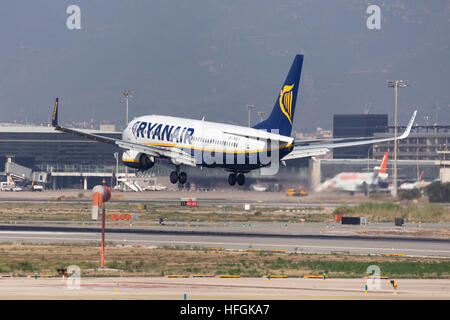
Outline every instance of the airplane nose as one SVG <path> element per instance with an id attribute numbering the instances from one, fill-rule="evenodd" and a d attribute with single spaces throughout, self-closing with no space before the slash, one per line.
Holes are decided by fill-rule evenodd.
<path id="1" fill-rule="evenodd" d="M 122 137 L 123 140 L 130 140 L 130 137 L 131 131 L 128 125 L 123 132 Z"/>

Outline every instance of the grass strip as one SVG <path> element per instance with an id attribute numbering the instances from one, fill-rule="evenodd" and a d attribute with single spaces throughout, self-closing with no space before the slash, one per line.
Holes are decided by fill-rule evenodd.
<path id="1" fill-rule="evenodd" d="M 0 275 L 26 276 L 33 273 L 56 275 L 59 268 L 66 268 L 71 265 L 79 266 L 83 277 L 96 276 L 157 276 L 180 275 L 229 275 L 245 277 L 260 277 L 265 276 L 269 273 L 289 277 L 302 277 L 308 275 L 322 276 L 325 271 L 329 278 L 363 278 L 371 275 L 367 273 L 368 266 L 375 265 L 381 269 L 381 276 L 393 278 L 443 278 L 448 279 L 450 275 L 450 259 L 418 258 L 399 256 L 365 256 L 332 254 L 328 255 L 320 254 L 280 253 L 268 251 L 242 251 L 172 248 L 159 248 L 111 246 L 107 246 L 105 250 L 105 263 L 106 271 L 97 271 L 100 264 L 100 248 L 90 245 L 39 245 L 3 243 L 0 247 Z"/>

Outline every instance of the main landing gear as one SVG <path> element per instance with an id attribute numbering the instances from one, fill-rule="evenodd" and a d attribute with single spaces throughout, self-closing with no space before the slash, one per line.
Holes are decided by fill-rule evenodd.
<path id="1" fill-rule="evenodd" d="M 187 181 L 187 174 L 184 172 L 180 172 L 179 166 L 178 168 L 177 166 L 176 171 L 172 171 L 170 174 L 170 181 L 173 185 L 174 184 L 178 182 L 182 184 L 185 184 Z"/>
<path id="2" fill-rule="evenodd" d="M 241 186 L 245 184 L 245 178 L 244 174 L 240 173 L 239 174 L 233 173 L 231 173 L 228 178 L 228 183 L 232 186 L 236 184 L 236 183 Z"/>

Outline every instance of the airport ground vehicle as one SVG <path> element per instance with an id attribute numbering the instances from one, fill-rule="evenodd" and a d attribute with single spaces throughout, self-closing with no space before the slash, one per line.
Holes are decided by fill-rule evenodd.
<path id="1" fill-rule="evenodd" d="M 43 191 L 44 187 L 42 185 L 38 185 L 36 184 L 32 186 L 32 191 Z"/>
<path id="2" fill-rule="evenodd" d="M 142 189 L 145 191 L 162 191 L 166 189 L 166 187 L 165 186 L 155 185 L 150 185 L 152 186 L 147 186 Z"/>
<path id="3" fill-rule="evenodd" d="M 309 193 L 305 190 L 301 188 L 297 190 L 293 188 L 289 188 L 291 189 L 287 189 L 286 194 L 288 196 L 307 196 L 308 194 Z"/>
<path id="4" fill-rule="evenodd" d="M 0 191 L 14 191 L 14 188 L 18 187 L 16 185 L 16 184 L 11 176 L 10 177 L 8 174 L 7 179 L 8 180 L 0 182 Z"/>
<path id="5" fill-rule="evenodd" d="M 12 191 L 12 190 L 14 186 L 7 182 L 1 182 L 0 185 L 0 191 Z"/>

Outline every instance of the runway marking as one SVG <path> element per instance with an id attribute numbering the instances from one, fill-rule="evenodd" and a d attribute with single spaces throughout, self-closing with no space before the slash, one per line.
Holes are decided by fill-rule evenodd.
<path id="1" fill-rule="evenodd" d="M 302 287 L 263 285 L 248 285 L 231 282 L 226 284 L 218 283 L 213 284 L 209 283 L 197 283 L 185 282 L 181 283 L 171 282 L 172 281 L 177 281 L 176 277 L 168 280 L 170 282 L 163 282 L 159 280 L 148 282 L 134 282 L 120 283 L 120 288 L 127 289 L 167 289 L 180 288 L 217 290 L 217 288 L 228 289 L 247 289 L 295 291 L 322 291 L 327 292 L 331 291 L 342 292 L 359 292 L 361 289 L 328 287 L 329 288 L 307 287 Z M 106 288 L 108 289 L 117 287 L 117 282 L 111 283 L 94 283 L 81 283 L 80 288 L 84 294 L 89 288 Z M 39 283 L 37 284 L 33 284 L 33 287 L 45 288 L 66 287 L 66 284 L 62 283 Z M 372 294 L 391 293 L 391 290 L 379 290 L 371 292 Z M 228 278 L 234 278 L 243 279 L 236 277 L 230 277 L 227 274 L 226 277 L 219 278 L 224 280 Z M 402 291 L 402 293 L 412 293 L 415 291 Z M 60 281 L 60 279 L 53 279 L 56 281 Z M 15 294 L 17 291 L 17 287 L 15 287 Z M 34 295 L 37 293 L 28 293 Z M 232 280 L 236 282 L 240 280 Z M 94 294 L 92 290 L 90 294 Z M 101 291 L 99 294 L 103 294 Z M 63 292 L 67 293 L 68 291 Z"/>
<path id="2" fill-rule="evenodd" d="M 183 283 L 170 282 L 152 281 L 151 284 L 154 285 L 154 284 L 165 285 L 172 287 L 184 287 L 208 289 L 220 288 L 233 289 L 257 289 L 282 290 L 305 291 L 319 291 L 356 292 L 360 292 L 360 289 L 344 288 L 345 289 L 333 287 L 324 288 L 314 287 L 300 287 L 264 285 L 245 285 L 234 282 L 230 282 L 226 284 L 218 283 L 213 284 L 207 283 L 201 283 L 181 282 Z M 378 293 L 391 293 L 391 290 L 378 290 L 370 292 L 373 294 Z M 129 282 L 129 284 L 135 285 L 136 282 Z M 224 279 L 230 278 L 228 274 L 226 278 L 219 278 Z M 409 293 L 409 291 L 401 291 L 404 293 Z M 175 279 L 171 279 L 168 281 L 172 280 L 176 281 Z M 141 284 L 144 282 L 140 282 L 137 284 Z M 231 278 L 237 278 L 236 276 Z M 337 280 L 334 279 L 330 281 Z"/>
<path id="3" fill-rule="evenodd" d="M 64 232 L 40 231 L 0 231 L 0 234 L 17 234 L 34 235 L 32 234 L 45 235 L 45 234 L 49 235 L 53 234 L 58 235 L 64 235 L 68 234 L 73 235 L 78 235 L 87 234 L 83 232 Z"/>
<path id="4" fill-rule="evenodd" d="M 352 250 L 394 251 L 405 251 L 424 252 L 445 253 L 450 254 L 450 250 L 438 250 L 406 248 L 386 248 L 348 247 L 322 246 L 287 244 L 251 243 L 229 242 L 215 242 L 193 241 L 162 240 L 143 240 L 135 239 L 137 240 L 119 239 L 109 239 L 106 241 L 115 242 L 129 242 L 130 244 L 135 241 L 142 243 L 160 243 L 194 245 L 200 244 L 205 246 L 214 245 L 243 246 L 249 246 L 247 245 L 266 247 L 283 247 L 302 248 L 325 249 Z M 54 240 L 77 241 L 100 241 L 100 238 L 81 238 L 83 239 L 63 237 L 65 238 L 49 237 L 41 237 L 33 239 L 33 238 L 27 239 L 36 241 L 43 240 Z M 27 240 L 23 238 L 3 236 L 3 238 L 22 240 Z M 2 231 L 5 233 L 16 233 L 14 232 Z M 66 234 L 78 234 L 76 233 L 63 233 Z M 22 232 L 26 234 L 28 232 Z"/>

